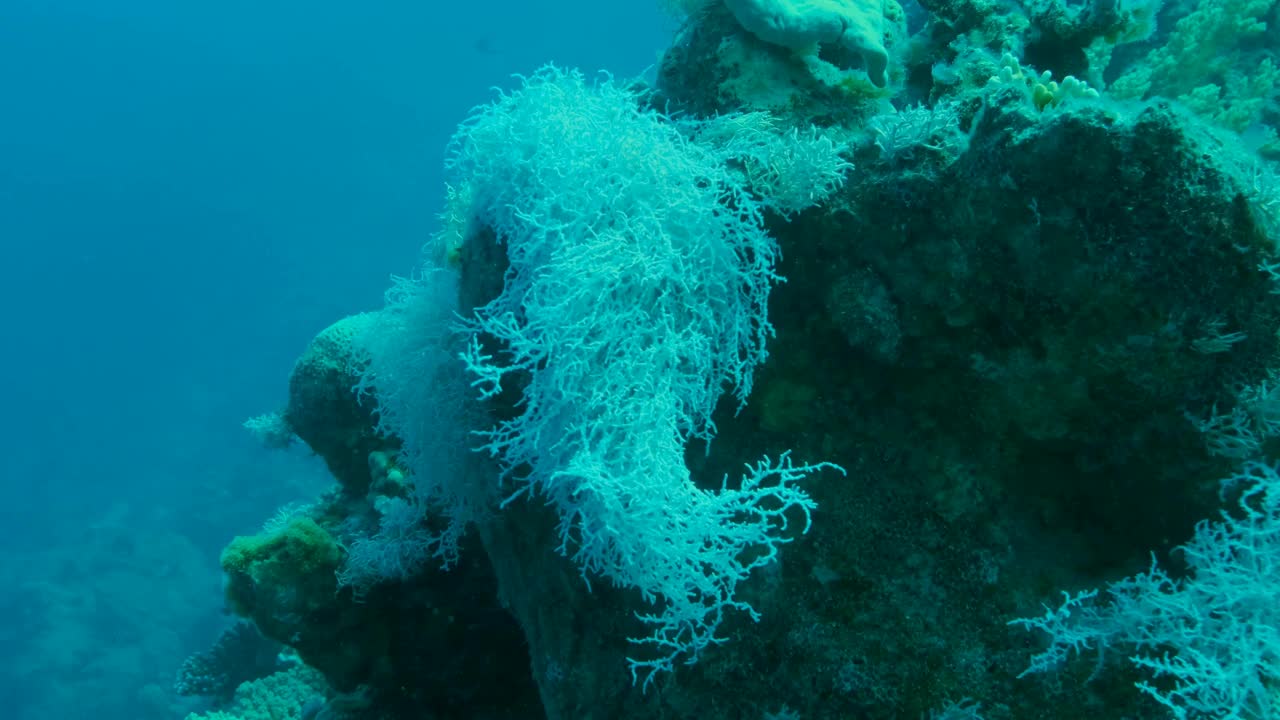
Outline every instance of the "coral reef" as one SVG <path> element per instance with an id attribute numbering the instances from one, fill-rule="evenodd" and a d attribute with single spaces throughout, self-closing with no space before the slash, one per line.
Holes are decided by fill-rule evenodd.
<path id="1" fill-rule="evenodd" d="M 238 621 L 223 632 L 211 648 L 190 656 L 179 669 L 174 690 L 180 695 L 193 696 L 205 696 L 225 701 L 230 699 L 241 684 L 273 674 L 282 668 L 279 659 L 281 645 L 263 636 L 254 624 L 244 621 Z"/>
<path id="2" fill-rule="evenodd" d="M 327 696 L 359 694 L 342 712 L 354 717 L 862 718 L 977 717 L 998 718 L 1161 717 L 1160 692 L 1138 693 L 1139 672 L 1105 658 L 1072 659 L 1051 675 L 1019 679 L 1041 640 L 1008 623 L 1071 589 L 1097 586 L 1150 568 L 1152 552 L 1177 576 L 1176 547 L 1220 507 L 1218 480 L 1272 450 L 1280 428 L 1272 396 L 1280 361 L 1276 188 L 1261 142 L 1234 133 L 1242 125 L 1169 97 L 1116 100 L 1105 80 L 1157 53 L 1156 6 L 1126 3 L 857 5 L 859 37 L 780 42 L 743 3 L 693 2 L 651 88 L 546 68 L 468 119 L 453 142 L 445 223 L 419 274 L 391 291 L 386 309 L 342 321 L 320 335 L 294 369 L 285 424 L 328 463 L 336 489 L 259 536 L 236 539 L 223 555 L 230 605 L 324 676 Z M 1266 122 L 1267 102 L 1249 106 L 1248 122 Z M 1245 46 L 1221 61 L 1267 53 Z"/>

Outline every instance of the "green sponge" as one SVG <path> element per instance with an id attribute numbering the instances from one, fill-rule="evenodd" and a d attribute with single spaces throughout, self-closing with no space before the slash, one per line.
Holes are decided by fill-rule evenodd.
<path id="1" fill-rule="evenodd" d="M 764 41 L 791 49 L 804 54 L 815 53 L 820 44 L 834 43 L 859 53 L 865 62 L 868 75 L 877 86 L 884 87 L 887 82 L 888 55 L 883 42 L 883 11 L 879 0 L 724 0 L 725 4 L 744 28 Z"/>

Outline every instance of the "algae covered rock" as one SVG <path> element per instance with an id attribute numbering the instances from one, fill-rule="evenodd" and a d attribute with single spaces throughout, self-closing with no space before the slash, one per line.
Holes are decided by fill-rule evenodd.
<path id="1" fill-rule="evenodd" d="M 364 496 L 372 479 L 368 459 L 371 453 L 381 450 L 395 452 L 395 439 L 377 435 L 373 404 L 353 390 L 359 382 L 360 359 L 351 342 L 373 317 L 367 313 L 340 319 L 317 335 L 297 361 L 289 380 L 289 397 L 284 416 L 288 425 L 312 450 L 323 458 L 334 476 L 346 491 L 357 497 Z"/>

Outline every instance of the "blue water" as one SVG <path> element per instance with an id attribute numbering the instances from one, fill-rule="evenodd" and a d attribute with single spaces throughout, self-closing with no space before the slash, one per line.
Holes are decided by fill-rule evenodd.
<path id="1" fill-rule="evenodd" d="M 281 404 L 291 363 L 313 334 L 341 315 L 377 307 L 390 274 L 411 272 L 441 204 L 443 149 L 458 120 L 512 75 L 548 62 L 633 76 L 654 63 L 672 28 L 652 3 L 532 2 L 464 3 L 443 12 L 430 2 L 341 3 L 335 2 L 42 2 L 7 0 L 0 5 L 0 398 L 0 642 L 0 707 L 8 720 L 174 718 L 185 710 L 168 693 L 180 658 L 207 646 L 222 621 L 217 552 L 232 534 L 253 531 L 276 506 L 329 483 L 319 464 L 302 453 L 268 453 L 240 428 L 240 421 Z"/>

